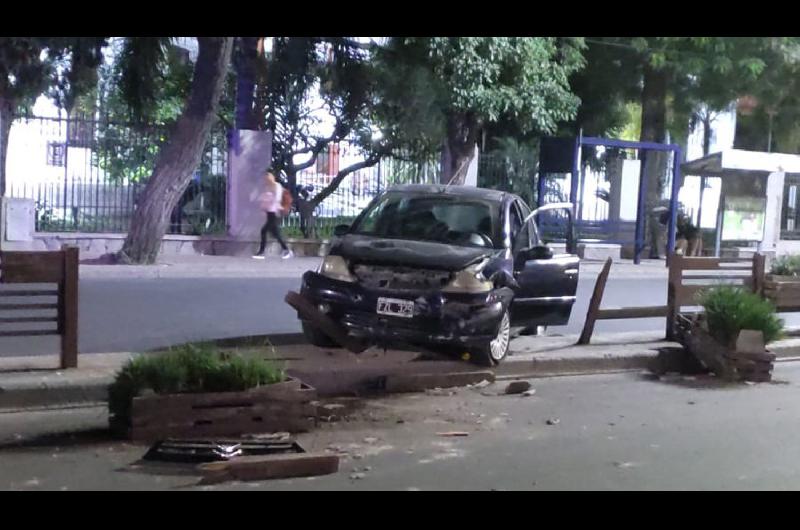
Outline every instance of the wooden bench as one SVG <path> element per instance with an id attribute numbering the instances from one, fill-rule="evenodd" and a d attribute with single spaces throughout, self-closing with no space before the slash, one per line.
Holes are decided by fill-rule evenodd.
<path id="1" fill-rule="evenodd" d="M 79 248 L 66 246 L 59 251 L 24 252 L 10 251 L 0 251 L 0 337 L 61 335 L 60 368 L 75 368 L 78 363 L 78 284 Z M 55 287 L 24 286 L 24 284 L 55 284 Z M 37 312 L 36 316 L 20 315 L 19 312 Z M 41 315 L 41 311 L 56 311 L 55 315 Z M 55 299 L 55 301 L 42 302 L 42 298 Z M 10 298 L 23 301 L 7 302 Z M 37 324 L 32 330 L 30 324 Z"/>
<path id="2" fill-rule="evenodd" d="M 755 254 L 751 260 L 729 259 L 710 257 L 687 257 L 676 255 L 671 256 L 668 282 L 666 336 L 668 340 L 676 340 L 675 325 L 678 314 L 684 312 L 683 308 L 697 306 L 696 296 L 701 290 L 720 285 L 737 285 L 757 293 L 762 291 L 765 272 L 765 255 Z"/>

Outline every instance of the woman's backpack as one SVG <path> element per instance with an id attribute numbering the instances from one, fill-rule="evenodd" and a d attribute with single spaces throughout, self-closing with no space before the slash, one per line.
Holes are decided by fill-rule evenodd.
<path id="1" fill-rule="evenodd" d="M 283 189 L 281 200 L 281 210 L 283 215 L 287 215 L 290 211 L 292 206 L 292 199 L 293 201 L 292 195 L 288 189 L 284 188 Z"/>

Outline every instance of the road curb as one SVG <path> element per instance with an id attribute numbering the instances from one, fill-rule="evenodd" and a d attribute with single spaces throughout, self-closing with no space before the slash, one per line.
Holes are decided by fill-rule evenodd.
<path id="1" fill-rule="evenodd" d="M 430 387 L 463 386 L 466 379 L 473 378 L 483 369 L 460 361 L 425 361 L 399 364 L 387 367 L 343 366 L 310 370 L 289 368 L 290 375 L 308 379 L 319 388 L 320 394 L 328 397 L 376 392 L 391 392 L 393 388 L 382 388 L 381 381 L 386 381 L 388 377 L 413 378 L 418 382 L 427 379 L 426 383 L 418 383 L 414 390 L 424 390 L 427 383 Z M 668 371 L 680 361 L 680 347 L 671 350 L 650 350 L 645 353 L 603 356 L 532 358 L 515 359 L 511 357 L 493 370 L 496 381 L 500 380 L 587 375 L 656 369 L 660 367 Z M 31 378 L 24 383 L 0 386 L 0 413 L 38 408 L 91 405 L 108 401 L 108 387 L 113 381 L 116 369 L 106 374 L 96 374 L 76 382 L 62 380 L 42 381 Z M 221 345 L 297 344 L 302 334 L 284 334 L 243 337 L 214 341 Z M 773 349 L 779 363 L 800 361 L 800 338 Z"/>
<path id="2" fill-rule="evenodd" d="M 108 402 L 108 386 L 113 382 L 113 375 L 106 378 L 99 378 L 94 381 L 71 385 L 67 384 L 51 386 L 40 386 L 0 388 L 0 413 L 9 412 L 22 409 L 59 407 L 102 402 Z"/>

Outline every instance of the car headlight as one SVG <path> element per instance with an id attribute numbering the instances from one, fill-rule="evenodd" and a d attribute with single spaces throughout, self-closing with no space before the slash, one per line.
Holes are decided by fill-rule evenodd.
<path id="1" fill-rule="evenodd" d="M 492 282 L 488 280 L 483 276 L 482 271 L 488 263 L 488 258 L 482 261 L 457 272 L 449 284 L 442 289 L 443 292 L 460 293 L 482 293 L 491 291 L 494 287 Z"/>
<path id="2" fill-rule="evenodd" d="M 333 255 L 327 255 L 324 259 L 319 268 L 318 273 L 329 278 L 341 281 L 350 282 L 354 282 L 356 279 L 350 272 L 346 261 L 341 256 Z"/>

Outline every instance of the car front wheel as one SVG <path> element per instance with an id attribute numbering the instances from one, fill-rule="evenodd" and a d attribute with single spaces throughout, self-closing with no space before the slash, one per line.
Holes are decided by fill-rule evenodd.
<path id="1" fill-rule="evenodd" d="M 511 334 L 510 318 L 508 310 L 506 310 L 501 320 L 496 337 L 487 344 L 474 352 L 474 361 L 478 364 L 485 366 L 495 366 L 504 360 L 508 353 L 510 344 Z"/>

